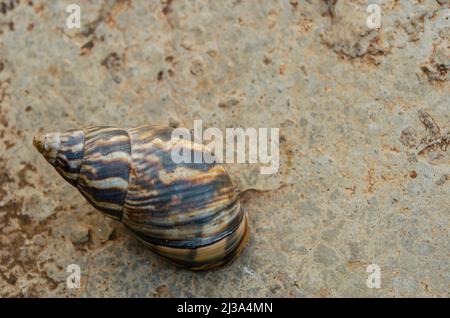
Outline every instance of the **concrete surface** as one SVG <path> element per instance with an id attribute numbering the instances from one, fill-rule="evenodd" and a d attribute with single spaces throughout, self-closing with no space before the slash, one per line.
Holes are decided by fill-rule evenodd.
<path id="1" fill-rule="evenodd" d="M 370 31 L 366 25 L 368 1 L 252 1 L 48 1 L 2 0 L 0 10 L 0 296 L 16 296 L 115 296 L 166 297 L 170 296 L 351 297 L 448 297 L 450 288 L 449 248 L 450 176 L 449 134 L 450 126 L 450 35 L 449 0 L 372 0 L 382 8 L 382 28 Z M 104 124 L 129 127 L 147 123 L 191 127 L 195 118 L 210 127 L 280 127 L 280 173 L 270 177 L 261 177 L 254 166 L 243 165 L 230 167 L 238 186 L 267 191 L 247 191 L 241 199 L 250 216 L 251 239 L 241 258 L 225 269 L 196 273 L 178 269 L 162 261 L 129 236 L 121 225 L 96 212 L 31 146 L 34 133 Z M 66 287 L 67 265 L 74 263 L 81 267 L 81 288 L 72 291 Z M 82 29 L 68 29 L 66 8 L 71 2 L 80 4 Z M 368 264 L 378 264 L 381 269 L 381 289 L 371 289 L 366 286 Z"/>

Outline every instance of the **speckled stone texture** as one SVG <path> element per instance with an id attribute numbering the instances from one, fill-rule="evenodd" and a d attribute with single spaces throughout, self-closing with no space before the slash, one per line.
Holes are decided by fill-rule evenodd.
<path id="1" fill-rule="evenodd" d="M 245 297 L 403 297 L 408 296 L 449 297 L 450 143 L 450 13 L 448 0 L 374 0 L 382 9 L 382 27 L 378 30 L 367 29 L 367 0 L 289 1 L 46 1 L 0 0 L 0 296 L 52 296 L 75 297 L 100 296 L 186 297 L 230 296 Z M 94 210 L 31 146 L 34 134 L 103 124 L 130 127 L 145 124 L 161 124 L 193 128 L 193 120 L 202 119 L 205 127 L 280 127 L 280 170 L 274 176 L 262 177 L 254 165 L 228 166 L 240 189 L 265 190 L 244 192 L 241 203 L 250 215 L 251 240 L 241 257 L 226 268 L 205 272 L 189 272 L 167 264 L 127 234 L 123 227 Z M 81 267 L 81 288 L 72 291 L 66 287 L 67 265 L 74 263 Z M 81 8 L 82 29 L 68 29 L 66 6 L 77 2 Z M 381 289 L 368 289 L 366 268 L 371 263 L 381 267 Z"/>

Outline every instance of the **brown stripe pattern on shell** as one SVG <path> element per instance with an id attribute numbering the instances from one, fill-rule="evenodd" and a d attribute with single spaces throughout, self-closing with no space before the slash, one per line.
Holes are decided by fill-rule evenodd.
<path id="1" fill-rule="evenodd" d="M 78 188 L 84 197 L 96 208 L 112 218 L 119 220 L 153 251 L 175 264 L 193 269 L 207 269 L 227 264 L 237 257 L 244 247 L 248 236 L 247 218 L 241 207 L 232 183 L 224 168 L 218 164 L 198 163 L 175 163 L 170 156 L 177 142 L 171 140 L 172 128 L 152 126 L 143 126 L 131 129 L 123 129 L 112 127 L 92 127 L 82 130 L 74 130 L 48 139 L 55 143 L 60 142 L 59 151 L 47 159 L 66 180 Z M 202 145 L 192 144 L 192 154 L 204 150 Z"/>

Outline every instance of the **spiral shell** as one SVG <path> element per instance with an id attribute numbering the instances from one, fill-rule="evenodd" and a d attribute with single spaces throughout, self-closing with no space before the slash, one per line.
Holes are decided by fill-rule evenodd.
<path id="1" fill-rule="evenodd" d="M 177 142 L 171 139 L 172 128 L 152 126 L 144 126 L 130 129 L 124 129 L 112 127 L 92 127 L 81 130 L 74 130 L 64 133 L 51 133 L 35 137 L 33 142 L 36 147 L 65 180 L 77 188 L 89 203 L 109 217 L 119 220 L 154 252 L 175 264 L 195 270 L 208 269 L 224 265 L 235 259 L 245 246 L 248 236 L 247 217 L 241 208 L 238 197 L 230 179 L 224 168 L 218 164 L 198 163 L 174 163 L 171 157 L 171 152 Z M 202 145 L 188 143 L 192 153 L 204 151 Z"/>

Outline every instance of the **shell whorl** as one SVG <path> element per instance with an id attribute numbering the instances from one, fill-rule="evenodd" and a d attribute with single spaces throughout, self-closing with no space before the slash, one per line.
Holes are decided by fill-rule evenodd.
<path id="1" fill-rule="evenodd" d="M 119 220 L 153 251 L 176 264 L 195 269 L 207 269 L 228 263 L 238 255 L 245 245 L 248 233 L 246 216 L 240 206 L 239 201 L 230 179 L 224 168 L 218 164 L 196 163 L 174 163 L 171 157 L 171 152 L 176 143 L 171 141 L 171 128 L 147 126 L 130 129 L 123 129 L 112 127 L 92 127 L 82 130 L 74 130 L 62 134 L 54 133 L 35 138 L 33 142 L 36 147 L 66 180 L 79 189 L 82 195 L 96 208 L 111 217 Z M 193 144 L 191 151 L 202 151 L 203 147 Z"/>

